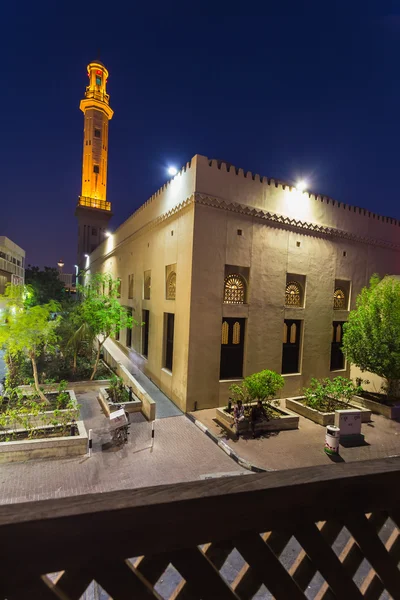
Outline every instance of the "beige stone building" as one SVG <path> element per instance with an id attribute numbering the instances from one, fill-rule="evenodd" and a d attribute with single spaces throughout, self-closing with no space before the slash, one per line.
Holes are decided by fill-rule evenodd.
<path id="1" fill-rule="evenodd" d="M 25 251 L 6 236 L 0 236 L 0 294 L 4 294 L 7 283 L 18 284 L 23 284 L 25 275 Z"/>
<path id="2" fill-rule="evenodd" d="M 268 368 L 284 374 L 285 386 L 282 395 L 298 395 L 312 377 L 348 375 L 349 371 L 340 349 L 343 324 L 355 303 L 355 298 L 372 273 L 400 273 L 400 222 L 329 198 L 300 191 L 287 184 L 238 169 L 226 163 L 197 155 L 181 171 L 159 190 L 90 255 L 88 271 L 110 273 L 121 279 L 121 301 L 144 326 L 121 332 L 118 343 L 127 349 L 132 360 L 184 411 L 224 405 L 229 397 L 229 385 L 247 375 Z"/>

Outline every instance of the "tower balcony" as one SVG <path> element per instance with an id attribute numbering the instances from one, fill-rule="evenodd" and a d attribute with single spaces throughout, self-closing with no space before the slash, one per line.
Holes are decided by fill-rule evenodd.
<path id="1" fill-rule="evenodd" d="M 80 196 L 78 199 L 78 206 L 85 207 L 93 209 L 99 209 L 105 211 L 111 212 L 111 202 L 104 200 L 88 197 Z"/>

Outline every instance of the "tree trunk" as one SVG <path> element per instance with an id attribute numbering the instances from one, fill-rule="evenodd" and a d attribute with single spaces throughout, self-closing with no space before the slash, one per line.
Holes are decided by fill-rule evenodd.
<path id="1" fill-rule="evenodd" d="M 47 404 L 48 402 L 45 396 L 41 390 L 40 391 L 38 376 L 36 361 L 35 357 L 32 353 L 31 358 L 32 365 L 33 369 L 34 381 L 35 388 L 40 398 L 43 402 Z"/>
<path id="2" fill-rule="evenodd" d="M 102 343 L 98 342 L 98 348 L 94 365 L 93 371 L 90 378 L 91 382 L 93 380 L 97 370 L 100 356 L 101 349 L 103 344 L 105 340 Z"/>
<path id="3" fill-rule="evenodd" d="M 400 380 L 396 379 L 387 378 L 387 397 L 392 397 L 396 398 L 400 396 Z"/>
<path id="4" fill-rule="evenodd" d="M 77 351 L 74 351 L 73 362 L 73 373 L 75 374 L 77 367 Z"/>

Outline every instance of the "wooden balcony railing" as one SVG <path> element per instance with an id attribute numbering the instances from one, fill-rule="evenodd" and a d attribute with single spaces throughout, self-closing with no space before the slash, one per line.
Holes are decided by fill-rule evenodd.
<path id="1" fill-rule="evenodd" d="M 379 460 L 216 479 L 205 481 L 2 506 L 0 510 L 0 597 L 8 600 L 79 599 L 94 579 L 115 600 L 170 597 L 176 599 L 251 599 L 262 585 L 277 599 L 294 600 L 306 598 L 351 600 L 360 598 L 379 599 L 385 590 L 388 598 L 400 599 L 400 457 Z M 234 577 L 227 576 L 227 565 L 233 552 L 238 566 Z M 168 593 L 160 592 L 160 580 L 165 582 L 173 570 Z"/>

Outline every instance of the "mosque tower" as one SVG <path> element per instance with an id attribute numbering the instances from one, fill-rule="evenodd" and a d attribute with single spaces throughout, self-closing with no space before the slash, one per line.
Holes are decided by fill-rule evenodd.
<path id="1" fill-rule="evenodd" d="M 84 130 L 82 172 L 82 190 L 77 203 L 75 214 L 78 220 L 78 252 L 77 263 L 80 270 L 86 267 L 86 255 L 91 253 L 106 237 L 107 226 L 112 215 L 110 202 L 106 200 L 107 190 L 108 134 L 108 125 L 114 113 L 109 104 L 109 96 L 106 92 L 108 71 L 100 61 L 96 60 L 90 63 L 87 68 L 89 84 L 86 88 L 85 96 L 80 103 L 80 108 L 84 114 Z"/>

